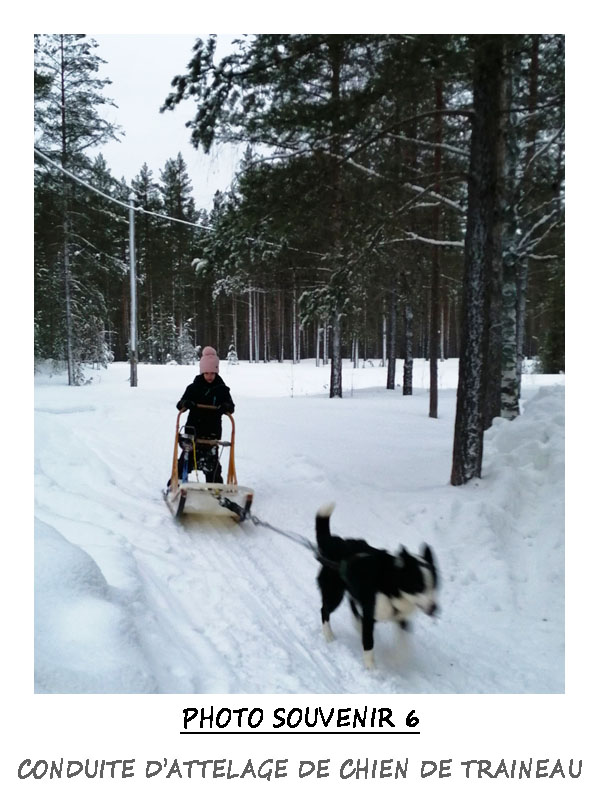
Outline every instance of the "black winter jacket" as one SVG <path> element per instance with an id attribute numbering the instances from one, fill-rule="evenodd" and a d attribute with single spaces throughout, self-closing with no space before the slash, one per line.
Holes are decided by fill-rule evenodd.
<path id="1" fill-rule="evenodd" d="M 197 375 L 192 384 L 188 385 L 183 395 L 177 404 L 179 410 L 186 408 L 191 409 L 185 425 L 194 427 L 197 437 L 209 439 L 213 438 L 220 439 L 222 434 L 221 418 L 223 413 L 233 413 L 235 407 L 228 388 L 218 373 L 213 382 L 208 384 L 203 375 Z M 219 410 L 197 409 L 194 404 L 217 406 Z"/>

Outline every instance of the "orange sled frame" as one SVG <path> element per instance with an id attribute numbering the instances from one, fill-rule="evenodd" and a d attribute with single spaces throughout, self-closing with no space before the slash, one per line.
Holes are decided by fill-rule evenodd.
<path id="1" fill-rule="evenodd" d="M 181 416 L 186 409 L 178 412 L 176 426 L 170 486 L 163 494 L 166 503 L 175 518 L 180 519 L 184 516 L 208 516 L 229 517 L 241 522 L 249 513 L 254 493 L 252 489 L 238 485 L 235 467 L 235 423 L 232 415 L 228 413 L 224 415 L 229 418 L 231 425 L 231 441 L 200 439 L 194 440 L 193 459 L 192 465 L 196 466 L 195 453 L 196 444 L 229 448 L 229 459 L 226 483 L 218 483 L 204 482 L 204 474 L 195 468 L 190 472 L 186 481 L 182 482 L 178 476 L 178 447 Z M 217 411 L 214 406 L 197 405 L 198 407 Z"/>

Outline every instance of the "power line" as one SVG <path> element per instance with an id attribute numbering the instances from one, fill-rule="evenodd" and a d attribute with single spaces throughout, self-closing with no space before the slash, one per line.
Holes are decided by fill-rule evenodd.
<path id="1" fill-rule="evenodd" d="M 129 211 L 131 205 L 108 195 L 80 178 L 64 168 L 55 162 L 43 153 L 34 147 L 34 152 L 53 167 L 59 170 L 88 189 L 110 201 L 125 208 Z M 209 226 L 180 219 L 156 212 L 149 211 L 140 206 L 134 207 L 134 211 L 176 222 L 207 230 L 214 230 L 214 226 Z"/>
<path id="2" fill-rule="evenodd" d="M 126 203 L 108 195 L 62 167 L 36 148 L 34 146 L 34 152 L 45 161 L 91 191 L 114 203 L 123 207 L 130 211 L 130 204 Z M 134 207 L 134 211 L 141 213 L 175 222 L 177 222 L 205 230 L 214 231 L 214 226 L 205 225 L 184 220 L 156 212 L 149 211 L 140 206 Z M 310 255 L 317 256 L 323 258 L 325 254 L 317 252 L 305 250 L 287 245 L 281 245 L 265 240 L 264 244 L 271 247 L 276 247 L 283 246 L 285 249 Z M 249 242 L 255 242 L 259 240 L 248 236 L 244 238 Z"/>

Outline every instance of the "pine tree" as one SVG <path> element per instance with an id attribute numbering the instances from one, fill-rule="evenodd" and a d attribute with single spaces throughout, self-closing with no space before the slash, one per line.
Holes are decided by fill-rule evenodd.
<path id="1" fill-rule="evenodd" d="M 507 37 L 506 128 L 505 212 L 503 238 L 503 294 L 504 298 L 503 339 L 502 416 L 512 419 L 519 414 L 520 382 L 529 277 L 534 274 L 528 294 L 534 294 L 536 316 L 541 319 L 540 309 L 546 308 L 555 288 L 552 277 L 563 262 L 562 230 L 564 211 L 563 181 L 564 175 L 564 36 L 519 35 Z M 530 265 L 543 267 L 532 272 Z"/>
<path id="2" fill-rule="evenodd" d="M 501 321 L 492 315 L 497 312 L 499 238 L 500 162 L 501 149 L 498 123 L 501 105 L 503 46 L 501 37 L 474 36 L 473 112 L 469 182 L 469 199 L 465 251 L 465 269 L 463 289 L 463 321 L 451 480 L 452 485 L 460 485 L 475 477 L 480 477 L 483 453 L 483 437 L 490 392 L 495 390 L 497 385 L 495 370 L 497 363 L 489 330 Z"/>
<path id="3" fill-rule="evenodd" d="M 161 225 L 163 239 L 162 290 L 162 316 L 164 328 L 164 345 L 171 357 L 183 363 L 188 358 L 187 349 L 181 345 L 193 334 L 185 328 L 188 309 L 194 309 L 195 271 L 192 263 L 196 255 L 197 231 L 192 225 L 183 225 L 164 220 Z M 174 219 L 195 223 L 199 220 L 199 213 L 196 209 L 192 194 L 192 186 L 183 157 L 180 152 L 175 159 L 168 159 L 161 173 L 160 191 L 162 202 L 163 214 Z M 197 315 L 192 313 L 192 319 Z"/>
<path id="4" fill-rule="evenodd" d="M 192 124 L 192 142 L 208 151 L 215 141 L 248 141 L 277 147 L 280 156 L 300 158 L 310 155 L 324 155 L 321 192 L 326 201 L 329 239 L 322 269 L 329 270 L 329 281 L 316 290 L 313 306 L 320 305 L 329 316 L 332 328 L 332 348 L 330 396 L 342 396 L 341 357 L 342 322 L 354 273 L 349 264 L 345 236 L 349 229 L 346 211 L 347 197 L 344 192 L 344 158 L 351 133 L 364 117 L 370 102 L 363 75 L 370 58 L 365 37 L 341 35 L 275 35 L 265 34 L 242 42 L 238 52 L 225 58 L 218 66 L 214 62 L 216 40 L 212 36 L 206 43 L 198 41 L 188 75 L 176 77 L 172 82 L 176 89 L 166 100 L 164 108 L 172 108 L 185 97 L 194 96 L 198 101 L 198 112 Z"/>
<path id="5" fill-rule="evenodd" d="M 158 184 L 153 178 L 152 172 L 144 162 L 139 173 L 132 181 L 132 188 L 135 198 L 135 205 L 150 213 L 138 214 L 136 220 L 136 255 L 138 283 L 139 337 L 138 341 L 140 360 L 161 363 L 163 359 L 163 348 L 161 332 L 161 308 L 165 279 L 163 268 L 166 256 L 162 221 L 155 215 L 163 212 L 163 205 Z"/>
<path id="6" fill-rule="evenodd" d="M 35 116 L 37 149 L 56 160 L 64 170 L 75 172 L 87 171 L 91 166 L 86 151 L 116 137 L 116 128 L 100 116 L 101 106 L 112 103 L 101 92 L 110 81 L 94 77 L 102 60 L 94 53 L 96 43 L 82 35 L 55 34 L 35 36 L 36 111 Z M 64 347 L 66 354 L 69 384 L 76 385 L 81 381 L 82 372 L 76 329 L 78 307 L 81 311 L 93 298 L 86 295 L 84 285 L 77 281 L 74 271 L 78 266 L 72 261 L 78 251 L 74 236 L 73 208 L 78 191 L 63 172 L 60 186 L 61 208 L 56 217 L 54 235 L 56 241 L 60 240 L 64 305 Z M 54 273 L 58 265 L 58 258 L 46 267 Z"/>
<path id="7" fill-rule="evenodd" d="M 73 326 L 76 360 L 105 365 L 117 355 L 125 354 L 125 342 L 121 342 L 120 329 L 121 308 L 124 286 L 129 284 L 129 266 L 124 247 L 128 232 L 127 212 L 123 208 L 108 200 L 112 196 L 123 200 L 123 191 L 119 183 L 114 179 L 102 155 L 97 155 L 87 172 L 87 181 L 103 195 L 89 191 L 76 191 L 73 196 L 72 259 L 74 293 L 73 302 Z M 86 332 L 85 339 L 95 342 L 93 346 L 83 344 L 82 330 Z M 92 318 L 96 324 L 92 329 Z"/>

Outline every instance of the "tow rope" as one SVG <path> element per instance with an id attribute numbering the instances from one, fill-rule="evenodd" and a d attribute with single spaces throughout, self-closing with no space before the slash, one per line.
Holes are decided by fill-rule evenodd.
<path id="1" fill-rule="evenodd" d="M 335 562 L 323 556 L 321 552 L 315 543 L 303 536 L 294 532 L 286 531 L 259 519 L 255 515 L 249 514 L 246 516 L 255 524 L 269 529 L 312 551 L 313 555 L 319 563 L 342 574 L 347 569 L 347 565 L 344 561 L 340 562 Z"/>
<path id="2" fill-rule="evenodd" d="M 291 531 L 287 531 L 277 527 L 268 522 L 260 519 L 255 515 L 250 513 L 249 509 L 244 509 L 236 503 L 223 496 L 219 498 L 219 503 L 238 514 L 240 523 L 249 519 L 254 525 L 267 528 L 289 539 L 311 551 L 315 557 L 321 564 L 337 571 L 341 568 L 340 564 L 324 557 L 315 543 L 300 534 Z"/>
<path id="3" fill-rule="evenodd" d="M 318 547 L 311 541 L 305 537 L 297 533 L 281 529 L 269 523 L 259 519 L 256 515 L 248 514 L 247 516 L 255 525 L 265 527 L 283 536 L 312 551 L 316 557 L 320 557 L 320 553 Z"/>

